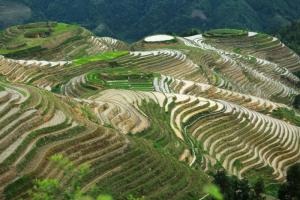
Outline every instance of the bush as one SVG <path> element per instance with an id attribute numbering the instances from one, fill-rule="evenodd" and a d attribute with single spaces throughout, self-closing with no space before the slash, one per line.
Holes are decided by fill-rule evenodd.
<path id="1" fill-rule="evenodd" d="M 293 106 L 297 109 L 299 109 L 300 107 L 300 95 L 297 95 L 294 100 L 293 102 Z"/>
<path id="2" fill-rule="evenodd" d="M 300 163 L 297 163 L 289 168 L 287 172 L 287 182 L 281 185 L 280 190 L 279 188 L 278 196 L 280 200 L 300 200 Z"/>
<path id="3" fill-rule="evenodd" d="M 263 199 L 265 198 L 261 195 L 264 193 L 264 182 L 261 178 L 255 183 L 254 187 L 250 186 L 250 185 L 247 179 L 245 179 L 239 180 L 237 177 L 233 176 L 228 176 L 224 170 L 220 170 L 213 174 L 215 184 L 220 187 L 222 194 L 223 192 L 224 198 L 226 200 L 258 200 Z"/>

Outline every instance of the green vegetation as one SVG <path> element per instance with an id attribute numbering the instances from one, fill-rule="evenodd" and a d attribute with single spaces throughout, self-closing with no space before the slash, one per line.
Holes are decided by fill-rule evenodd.
<path id="1" fill-rule="evenodd" d="M 169 123 L 165 123 L 170 121 L 170 117 L 169 113 L 166 113 L 163 108 L 157 107 L 157 104 L 153 102 L 148 102 L 144 101 L 140 107 L 140 108 L 149 118 L 151 122 L 152 126 L 148 129 L 137 135 L 131 135 L 134 137 L 141 137 L 146 139 L 152 142 L 154 148 L 163 153 L 168 155 L 172 155 L 174 158 L 178 158 L 185 148 L 189 148 L 175 136 L 173 131 Z"/>
<path id="2" fill-rule="evenodd" d="M 35 200 L 91 200 L 92 198 L 85 195 L 81 190 L 82 179 L 88 172 L 90 167 L 84 163 L 78 168 L 68 159 L 61 154 L 56 154 L 49 159 L 61 170 L 63 170 L 65 176 L 69 177 L 69 184 L 67 187 L 61 184 L 60 180 L 54 179 L 40 179 L 42 180 L 37 179 L 34 184 L 33 190 L 29 192 L 30 199 Z M 108 195 L 99 195 L 96 200 L 112 200 L 112 197 Z"/>
<path id="3" fill-rule="evenodd" d="M 241 54 L 241 49 L 239 48 L 235 48 L 233 51 L 234 53 Z"/>
<path id="4" fill-rule="evenodd" d="M 118 158 L 114 158 L 110 161 L 112 164 L 118 162 L 122 162 L 122 169 L 120 172 L 108 177 L 106 177 L 99 181 L 91 195 L 107 192 L 117 199 L 132 199 L 131 197 L 145 196 L 145 199 L 155 199 L 159 200 L 172 199 L 179 199 L 194 200 L 203 197 L 205 194 L 202 189 L 205 184 L 209 181 L 205 174 L 201 171 L 192 169 L 185 164 L 180 162 L 175 158 L 163 151 L 155 148 L 150 141 L 145 138 L 135 136 L 130 138 L 132 145 L 128 152 L 122 154 L 122 156 Z M 97 162 L 99 170 L 106 169 L 103 162 Z"/>
<path id="5" fill-rule="evenodd" d="M 223 196 L 220 191 L 218 187 L 212 184 L 210 184 L 205 186 L 204 185 L 203 191 L 211 196 L 213 199 L 218 200 L 223 200 Z"/>
<path id="6" fill-rule="evenodd" d="M 120 89 L 136 90 L 145 91 L 153 91 L 153 83 L 150 78 L 150 80 L 141 80 L 143 79 L 137 80 L 132 79 L 128 80 L 120 80 L 110 81 L 106 81 L 106 84 L 107 88 Z"/>
<path id="7" fill-rule="evenodd" d="M 256 64 L 257 60 L 257 58 L 253 56 L 244 56 L 243 55 L 242 60 L 251 64 Z M 240 48 L 236 48 L 234 51 L 238 52 L 240 55 L 241 49 Z"/>
<path id="8" fill-rule="evenodd" d="M 260 179 L 257 181 L 253 187 L 251 186 L 250 185 L 247 179 L 244 179 L 240 180 L 236 177 L 227 175 L 225 171 L 224 170 L 220 170 L 213 174 L 214 179 L 214 183 L 218 186 L 219 186 L 224 197 L 224 200 L 262 200 L 264 199 L 263 195 L 264 191 L 264 182 Z"/>
<path id="9" fill-rule="evenodd" d="M 299 200 L 300 198 L 300 165 L 299 163 L 290 167 L 287 172 L 287 182 L 281 185 L 278 196 L 280 200 Z"/>
<path id="10" fill-rule="evenodd" d="M 31 175 L 27 175 L 19 178 L 10 184 L 6 187 L 4 192 L 5 196 L 5 199 L 13 199 L 20 191 L 24 191 L 30 187 L 34 187 L 33 178 Z"/>
<path id="11" fill-rule="evenodd" d="M 55 86 L 51 88 L 51 92 L 59 94 L 61 91 L 61 86 L 62 85 L 59 84 L 55 85 Z"/>
<path id="12" fill-rule="evenodd" d="M 9 40 L 5 39 L 4 45 L 0 50 L 0 54 L 6 55 L 15 54 L 25 51 L 29 51 L 31 52 L 35 50 L 40 50 L 42 45 L 49 41 L 49 40 L 66 32 L 71 32 L 81 28 L 79 26 L 71 25 L 60 23 L 55 23 L 50 22 L 46 23 L 39 23 L 24 25 L 13 27 L 11 27 L 1 33 L 0 40 L 4 40 L 4 38 L 9 37 Z M 11 32 L 15 29 L 15 33 L 12 35 L 6 35 Z"/>
<path id="13" fill-rule="evenodd" d="M 53 28 L 53 32 L 54 36 L 56 33 L 57 35 L 65 32 L 70 31 L 70 30 L 79 28 L 79 26 L 78 25 L 70 24 L 61 23 L 57 23 Z"/>
<path id="14" fill-rule="evenodd" d="M 100 86 L 109 89 L 125 89 L 134 90 L 149 91 L 153 91 L 153 80 L 156 75 L 152 73 L 146 73 L 134 68 L 120 67 L 112 67 L 110 68 L 105 68 L 89 72 L 86 76 L 88 82 L 93 85 L 98 86 Z"/>
<path id="15" fill-rule="evenodd" d="M 81 108 L 81 110 L 84 116 L 88 119 L 96 123 L 99 123 L 99 121 L 96 115 L 95 114 L 88 105 L 83 105 Z"/>
<path id="16" fill-rule="evenodd" d="M 279 95 L 275 94 L 273 95 L 272 95 L 270 99 L 275 102 L 282 103 L 288 105 L 292 104 L 291 103 L 291 100 L 285 97 L 280 97 Z"/>
<path id="17" fill-rule="evenodd" d="M 207 37 L 232 37 L 243 36 L 247 36 L 248 34 L 248 32 L 243 30 L 229 29 L 214 29 L 216 30 L 211 30 L 204 33 L 204 36 Z"/>
<path id="18" fill-rule="evenodd" d="M 278 109 L 277 109 L 272 112 L 272 116 L 279 119 L 287 121 L 295 125 L 300 127 L 300 116 L 293 110 L 286 108 L 280 108 Z"/>
<path id="19" fill-rule="evenodd" d="M 66 0 L 66 4 L 58 1 L 20 0 L 13 0 L 17 3 L 24 3 L 31 8 L 32 13 L 30 21 L 53 19 L 59 21 L 64 21 L 70 23 L 77 23 L 83 25 L 97 34 L 114 36 L 121 39 L 129 41 L 135 41 L 148 35 L 159 32 L 170 32 L 181 33 L 194 28 L 198 28 L 201 30 L 207 30 L 218 27 L 227 28 L 238 28 L 265 31 L 273 30 L 286 25 L 293 20 L 297 20 L 300 16 L 299 12 L 300 8 L 298 0 L 281 1 L 241 0 L 213 1 L 209 0 L 195 1 L 152 0 L 147 6 L 137 1 L 123 0 L 112 2 L 107 0 L 97 1 L 89 1 L 79 0 L 75 2 L 70 0 Z M 178 11 L 176 15 L 171 11 Z M 0 24 L 2 27 L 8 23 Z M 113 15 L 116 11 L 119 15 Z M 140 18 L 142 12 L 144 17 Z"/>
<path id="20" fill-rule="evenodd" d="M 285 169 L 292 163 L 297 162 L 299 146 L 295 141 L 299 140 L 300 129 L 289 124 L 300 126 L 300 119 L 296 111 L 270 101 L 275 100 L 291 105 L 293 100 L 295 108 L 299 108 L 300 97 L 296 88 L 292 88 L 298 80 L 283 70 L 285 66 L 297 67 L 299 63 L 296 59 L 282 59 L 292 55 L 290 50 L 282 46 L 279 41 L 265 34 L 259 34 L 245 39 L 247 32 L 233 29 L 219 29 L 207 32 L 206 43 L 220 49 L 204 48 L 200 43 L 203 38 L 196 38 L 192 41 L 181 39 L 176 43 L 164 44 L 146 44 L 140 41 L 130 47 L 135 53 L 120 50 L 129 48 L 122 43 L 108 38 L 90 39 L 91 33 L 75 25 L 73 32 L 67 24 L 45 22 L 12 27 L 0 33 L 1 48 L 12 51 L 11 58 L 54 60 L 62 58 L 74 62 L 32 62 L 24 63 L 1 57 L 0 78 L 0 91 L 7 90 L 0 95 L 0 186 L 6 199 L 14 199 L 79 200 L 84 199 L 107 200 L 117 199 L 132 200 L 156 199 L 215 200 L 262 200 L 265 194 L 277 197 L 278 191 L 285 196 L 287 192 L 295 190 L 294 185 L 298 186 L 295 180 L 282 186 L 280 181 L 285 179 Z M 102 47 L 96 46 L 100 43 L 107 46 L 110 52 L 94 55 Z M 253 50 L 257 57 L 263 56 L 277 65 L 270 64 L 253 56 Z M 137 51 L 156 50 L 155 52 L 142 54 Z M 291 173 L 297 177 L 298 168 Z M 235 55 L 224 50 L 242 54 L 246 55 Z M 32 48 L 28 48 L 28 41 L 32 42 Z M 237 177 L 228 174 L 241 175 L 241 179 Z M 294 192 L 288 198 L 299 194 Z M 53 177 L 47 180 L 41 177 Z M 14 42 L 21 35 L 22 39 Z M 280 119 L 275 121 L 270 116 Z"/>
<path id="21" fill-rule="evenodd" d="M 34 29 L 26 30 L 24 34 L 24 38 L 36 38 L 40 37 L 44 38 L 49 37 L 52 31 L 51 28 L 38 28 Z"/>
<path id="22" fill-rule="evenodd" d="M 296 21 L 294 22 L 288 26 L 282 28 L 276 33 L 283 42 L 297 53 L 300 54 L 300 22 L 296 22 Z M 299 76 L 300 74 L 298 74 L 299 78 L 300 76 Z"/>
<path id="23" fill-rule="evenodd" d="M 130 53 L 127 51 L 118 51 L 116 52 L 107 52 L 92 56 L 85 57 L 74 60 L 73 59 L 73 63 L 77 66 L 82 65 L 93 62 L 101 61 L 105 61 L 112 60 L 116 58 L 118 58 L 122 56 L 128 55 Z"/>
<path id="24" fill-rule="evenodd" d="M 196 35 L 201 33 L 202 32 L 198 29 L 193 28 L 191 29 L 179 34 L 179 36 L 184 37 L 186 37 Z M 177 35 L 173 33 L 174 34 L 169 34 L 172 35 Z"/>
<path id="25" fill-rule="evenodd" d="M 300 95 L 297 95 L 294 100 L 293 105 L 296 109 L 300 109 Z M 297 74 L 296 73 L 296 75 L 297 75 Z M 300 75 L 300 74 L 299 73 L 299 75 Z"/>
<path id="26" fill-rule="evenodd" d="M 257 188 L 257 184 L 263 184 L 260 182 L 263 182 L 264 193 L 271 196 L 276 197 L 279 189 L 280 182 L 274 180 L 273 172 L 274 172 L 272 168 L 270 167 L 264 167 L 260 169 L 256 169 L 250 170 L 245 175 L 245 176 L 248 180 L 250 185 L 255 188 L 256 186 Z"/>

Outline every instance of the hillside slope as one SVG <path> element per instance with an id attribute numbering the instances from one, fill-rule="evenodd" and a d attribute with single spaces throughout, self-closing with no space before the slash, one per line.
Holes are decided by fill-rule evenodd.
<path id="1" fill-rule="evenodd" d="M 288 167 L 300 161 L 300 128 L 289 118 L 280 119 L 273 112 L 280 111 L 295 111 L 292 105 L 296 97 L 300 94 L 299 85 L 300 79 L 291 73 L 300 71 L 300 57 L 276 38 L 265 34 L 240 30 L 220 29 L 209 31 L 204 34 L 184 38 L 164 35 L 150 36 L 131 45 L 109 37 L 97 37 L 87 30 L 77 26 L 58 23 L 39 23 L 11 27 L 2 31 L 0 37 L 0 94 L 0 199 L 28 199 L 28 193 L 35 178 L 57 178 L 66 188 L 70 183 L 64 173 L 49 161 L 50 156 L 60 153 L 71 160 L 77 166 L 84 163 L 91 165 L 91 170 L 83 179 L 83 192 L 96 191 L 100 193 L 109 193 L 116 199 L 126 199 L 131 195 L 148 199 L 200 199 L 208 194 L 201 189 L 213 180 L 210 175 L 221 169 L 239 178 L 248 178 L 251 183 L 261 176 L 268 188 L 285 181 Z M 267 194 L 275 194 L 267 190 Z"/>
<path id="2" fill-rule="evenodd" d="M 287 26 L 279 30 L 279 32 L 277 33 L 284 42 L 291 48 L 296 52 L 299 54 L 300 52 L 300 22 L 295 22 L 288 26 Z"/>
<path id="3" fill-rule="evenodd" d="M 45 0 L 14 0 L 15 5 L 8 1 L 1 0 L 6 11 L 10 10 L 11 14 L 15 13 L 15 17 L 11 17 L 11 26 L 24 20 L 31 21 L 44 21 L 48 20 L 61 21 L 72 23 L 77 23 L 97 33 L 102 36 L 112 36 L 129 41 L 133 41 L 150 34 L 162 32 L 173 32 L 180 33 L 192 28 L 197 28 L 201 30 L 206 30 L 214 28 L 240 28 L 259 31 L 269 31 L 286 25 L 292 21 L 300 18 L 300 0 L 280 0 L 272 1 L 244 0 L 229 0 L 225 1 L 219 0 L 215 1 L 207 0 L 185 0 L 181 1 L 163 0 L 146 0 L 142 1 L 122 0 L 117 1 L 99 0 L 67 0 L 61 1 L 55 0 L 51 1 Z M 8 15 L 3 15 L 3 19 L 8 19 Z M 0 24 L 2 28 L 9 22 Z M 17 9 L 23 12 L 14 12 Z M 0 14 L 0 22 L 3 21 Z"/>

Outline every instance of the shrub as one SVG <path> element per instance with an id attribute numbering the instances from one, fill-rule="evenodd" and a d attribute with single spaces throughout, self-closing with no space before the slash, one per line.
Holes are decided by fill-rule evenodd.
<path id="1" fill-rule="evenodd" d="M 293 106 L 297 109 L 299 109 L 300 107 L 300 95 L 297 95 L 294 100 L 293 102 Z"/>
<path id="2" fill-rule="evenodd" d="M 300 163 L 297 163 L 289 168 L 287 172 L 287 182 L 281 185 L 280 190 L 279 188 L 278 196 L 280 200 L 300 200 Z"/>
<path id="3" fill-rule="evenodd" d="M 249 183 L 247 179 L 245 179 L 239 180 L 237 177 L 233 176 L 228 176 L 224 170 L 219 170 L 214 174 L 213 175 L 215 184 L 220 187 L 222 194 L 223 192 L 224 198 L 226 200 L 258 200 L 263 199 L 262 193 L 264 192 L 264 183 L 262 179 L 261 179 L 255 183 L 254 187 L 252 187 Z"/>

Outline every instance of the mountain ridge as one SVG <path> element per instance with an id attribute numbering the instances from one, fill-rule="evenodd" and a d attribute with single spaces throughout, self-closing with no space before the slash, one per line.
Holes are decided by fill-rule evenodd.
<path id="1" fill-rule="evenodd" d="M 100 36 L 111 36 L 119 38 L 123 40 L 132 41 L 139 39 L 149 34 L 171 32 L 180 33 L 193 28 L 197 28 L 203 31 L 216 28 L 240 28 L 264 32 L 274 30 L 286 25 L 300 18 L 299 9 L 300 2 L 297 0 L 264 2 L 255 0 L 239 0 L 219 1 L 197 0 L 173 1 L 169 0 L 161 1 L 157 0 L 153 1 L 133 1 L 125 0 L 108 2 L 105 0 L 100 1 L 92 0 L 84 1 L 80 0 L 72 1 L 54 1 L 18 0 L 13 1 L 26 6 L 31 10 L 31 17 L 25 21 L 43 21 L 47 20 L 68 22 L 69 23 L 77 23 L 93 31 Z"/>

